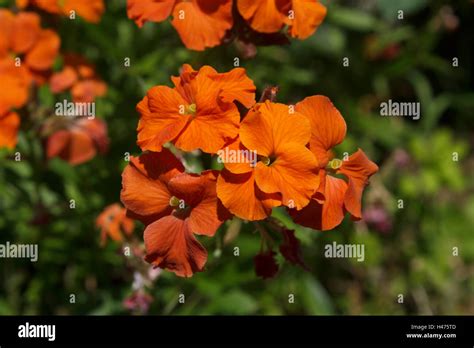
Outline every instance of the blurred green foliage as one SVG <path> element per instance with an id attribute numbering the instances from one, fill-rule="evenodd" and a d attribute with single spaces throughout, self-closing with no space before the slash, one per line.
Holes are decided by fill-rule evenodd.
<path id="1" fill-rule="evenodd" d="M 273 215 L 290 228 L 294 228 L 310 271 L 291 265 L 279 257 L 280 271 L 275 279 L 264 281 L 255 276 L 252 259 L 259 251 L 260 241 L 253 224 L 228 221 L 214 239 L 201 238 L 209 252 L 207 270 L 188 280 L 164 271 L 149 290 L 154 299 L 149 314 L 474 314 L 474 189 L 473 118 L 474 106 L 473 77 L 473 4 L 467 1 L 386 0 L 356 1 L 330 1 L 328 16 L 315 35 L 304 41 L 294 41 L 288 46 L 259 47 L 255 59 L 240 61 L 261 92 L 266 85 L 279 85 L 278 101 L 294 103 L 310 95 L 321 94 L 329 96 L 344 116 L 348 125 L 348 137 L 336 151 L 352 153 L 360 147 L 381 167 L 365 194 L 365 209 L 382 206 L 391 227 L 383 233 L 370 223 L 346 221 L 335 230 L 322 233 L 294 225 L 283 210 L 276 209 Z M 24 159 L 20 162 L 12 161 L 12 154 L 2 150 L 0 158 L 0 242 L 39 243 L 40 255 L 37 263 L 13 259 L 0 259 L 0 314 L 125 314 L 122 302 L 132 291 L 133 269 L 126 264 L 118 244 L 110 243 L 104 248 L 99 247 L 99 233 L 94 225 L 95 219 L 105 206 L 118 201 L 125 153 L 139 154 L 136 139 L 137 114 L 134 107 L 152 85 L 170 84 L 169 76 L 178 74 L 181 64 L 189 63 L 196 68 L 207 63 L 220 71 L 229 71 L 241 52 L 231 44 L 201 52 L 186 51 L 170 23 L 147 23 L 141 30 L 126 17 L 125 1 L 107 1 L 107 10 L 100 24 L 46 18 L 46 23 L 59 26 L 63 51 L 81 53 L 95 63 L 98 71 L 109 87 L 108 95 L 98 102 L 97 115 L 108 122 L 111 147 L 108 154 L 74 168 L 58 159 L 47 162 L 44 158 L 41 140 L 23 123 L 18 149 Z M 379 104 L 389 99 L 421 102 L 421 120 L 380 117 Z M 324 245 L 331 242 L 365 244 L 365 261 L 324 258 Z M 52 108 L 56 98 L 43 87 L 38 95 L 42 106 Z M 204 165 L 194 156 L 187 156 L 187 163 L 198 172 Z M 186 294 L 186 305 L 178 304 L 180 293 Z M 69 199 L 76 199 L 76 209 L 69 209 Z M 134 230 L 137 237 L 142 238 L 142 225 Z M 69 294 L 76 294 L 76 304 L 69 303 Z M 295 294 L 295 303 L 288 303 L 288 294 Z M 124 67 L 124 58 L 130 58 L 131 67 Z M 459 58 L 459 67 L 453 67 L 453 57 Z M 404 11 L 403 21 L 397 18 L 400 8 Z M 240 256 L 234 256 L 234 247 L 239 247 Z M 398 294 L 403 294 L 404 303 L 398 303 Z M 459 254 L 453 256 L 453 248 L 458 248 Z M 347 56 L 350 66 L 342 65 Z M 47 217 L 48 224 L 38 224 Z M 0 1 L 6 7 L 12 2 Z"/>

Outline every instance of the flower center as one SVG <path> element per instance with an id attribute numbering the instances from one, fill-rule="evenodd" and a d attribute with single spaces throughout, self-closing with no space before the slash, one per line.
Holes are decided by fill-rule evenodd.
<path id="1" fill-rule="evenodd" d="M 185 110 L 187 115 L 192 115 L 194 116 L 196 114 L 197 108 L 196 104 L 194 103 L 189 105 L 188 105 Z"/>
<path id="2" fill-rule="evenodd" d="M 180 199 L 174 196 L 172 196 L 169 201 L 169 205 L 172 207 L 178 207 L 180 204 Z"/>
<path id="3" fill-rule="evenodd" d="M 327 168 L 328 167 L 330 169 L 335 170 L 339 169 L 342 165 L 342 160 L 336 158 L 329 161 Z"/>

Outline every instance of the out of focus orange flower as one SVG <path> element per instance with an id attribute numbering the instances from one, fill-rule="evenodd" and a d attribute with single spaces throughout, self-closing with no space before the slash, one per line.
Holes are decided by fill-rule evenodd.
<path id="1" fill-rule="evenodd" d="M 17 113 L 13 112 L 7 112 L 0 115 L 0 148 L 6 147 L 7 148 L 12 149 L 16 146 L 17 140 L 17 135 L 20 124 L 20 119 Z"/>
<path id="2" fill-rule="evenodd" d="M 87 21 L 94 23 L 98 23 L 105 10 L 104 0 L 16 0 L 16 4 L 18 8 L 23 9 L 30 5 L 36 7 L 53 14 L 69 16 L 74 12 L 75 13 Z"/>
<path id="3" fill-rule="evenodd" d="M 183 42 L 187 48 L 201 51 L 208 47 L 213 47 L 219 45 L 227 32 L 233 25 L 232 8 L 232 0 L 192 0 L 188 1 L 180 0 L 127 0 L 127 13 L 129 18 L 135 21 L 140 28 L 146 21 L 160 22 L 165 20 L 172 14 L 173 17 L 172 24 L 178 32 Z"/>
<path id="4" fill-rule="evenodd" d="M 73 165 L 81 164 L 90 160 L 98 153 L 104 154 L 108 149 L 109 140 L 107 134 L 107 127 L 105 122 L 99 119 L 75 118 L 77 119 L 67 119 L 64 126 L 57 130 L 48 137 L 46 147 L 47 158 L 59 157 Z"/>
<path id="5" fill-rule="evenodd" d="M 144 98 L 137 106 L 137 110 L 140 114 L 140 120 L 138 126 L 138 144 L 143 151 L 161 151 L 163 144 L 171 142 L 178 148 L 185 151 L 190 151 L 198 149 L 208 153 L 215 153 L 231 140 L 237 137 L 240 119 L 240 113 L 234 101 L 238 101 L 246 107 L 252 106 L 255 102 L 255 84 L 247 77 L 244 69 L 238 67 L 227 73 L 217 73 L 212 67 L 204 66 L 198 71 L 193 70 L 191 66 L 184 65 L 180 76 L 171 78 L 176 87 L 158 86 L 152 87 Z"/>
<path id="6" fill-rule="evenodd" d="M 107 85 L 96 75 L 94 67 L 82 57 L 74 54 L 66 54 L 64 57 L 64 65 L 62 71 L 52 74 L 50 81 L 50 88 L 53 93 L 59 93 L 70 89 L 72 96 L 74 102 L 93 102 L 96 98 L 105 95 L 107 91 Z"/>
<path id="7" fill-rule="evenodd" d="M 146 253 L 146 260 L 156 267 L 165 268 L 183 277 L 191 277 L 195 272 L 202 271 L 207 259 L 207 252 L 193 234 L 210 236 L 214 235 L 219 227 L 229 216 L 218 201 L 216 193 L 216 183 L 217 171 L 205 171 L 200 175 L 184 173 L 184 168 L 180 161 L 167 149 L 163 149 L 160 153 L 151 152 L 132 158 L 122 175 L 122 184 L 121 201 L 129 211 L 128 215 L 139 219 L 147 225 L 144 234 Z"/>
<path id="8" fill-rule="evenodd" d="M 306 146 L 310 140 L 311 133 L 309 120 L 298 112 L 291 112 L 289 107 L 283 104 L 267 101 L 252 108 L 241 124 L 239 133 L 241 144 L 246 149 L 257 152 L 258 158 L 257 163 L 253 166 L 248 163 L 242 164 L 225 163 L 226 168 L 222 172 L 218 179 L 217 188 L 218 196 L 229 211 L 241 218 L 248 220 L 260 220 L 269 216 L 272 207 L 282 205 L 294 208 L 299 210 L 308 204 L 320 181 L 318 174 L 318 163 L 314 155 Z"/>
<path id="9" fill-rule="evenodd" d="M 248 21 L 253 30 L 264 33 L 274 33 L 280 31 L 286 24 L 288 27 L 288 33 L 294 38 L 304 39 L 313 34 L 325 18 L 327 10 L 318 0 L 236 0 L 238 9 L 243 18 Z"/>
<path id="10" fill-rule="evenodd" d="M 4 59 L 11 56 L 19 58 L 19 60 L 10 60 L 15 68 L 25 66 L 30 74 L 32 79 L 39 83 L 44 82 L 44 75 L 52 66 L 57 56 L 60 45 L 60 38 L 55 32 L 49 29 L 42 29 L 40 25 L 40 18 L 37 14 L 29 12 L 21 12 L 15 15 L 11 11 L 4 9 L 0 9 L 0 59 Z"/>
<path id="11" fill-rule="evenodd" d="M 291 210 L 291 215 L 296 223 L 319 230 L 329 230 L 334 228 L 342 222 L 346 211 L 350 213 L 354 220 L 361 220 L 361 203 L 363 191 L 368 182 L 370 177 L 378 171 L 378 166 L 367 158 L 364 152 L 360 149 L 345 160 L 333 159 L 331 149 L 342 142 L 346 134 L 346 124 L 342 116 L 327 97 L 321 96 L 311 96 L 296 104 L 296 110 L 307 117 L 311 124 L 311 132 L 310 149 L 317 157 L 320 168 L 321 185 L 308 206 L 299 211 Z M 329 175 L 329 173 L 345 175 L 346 180 Z"/>
<path id="12" fill-rule="evenodd" d="M 126 216 L 126 209 L 119 204 L 117 202 L 106 207 L 102 212 L 96 219 L 96 226 L 100 228 L 101 234 L 101 244 L 105 245 L 108 237 L 117 242 L 121 242 L 123 239 L 123 234 L 129 236 L 133 232 L 134 226 L 134 221 Z"/>

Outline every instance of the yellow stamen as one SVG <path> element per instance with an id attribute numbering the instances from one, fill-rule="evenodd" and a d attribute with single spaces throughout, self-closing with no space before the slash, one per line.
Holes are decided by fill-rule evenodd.
<path id="1" fill-rule="evenodd" d="M 195 103 L 188 105 L 186 109 L 186 114 L 188 114 L 195 115 L 197 110 L 197 107 Z"/>
<path id="2" fill-rule="evenodd" d="M 176 207 L 179 206 L 180 202 L 180 199 L 174 196 L 172 196 L 169 201 L 169 205 L 172 207 Z"/>
<path id="3" fill-rule="evenodd" d="M 329 161 L 328 165 L 331 169 L 335 170 L 339 169 L 342 165 L 342 160 L 336 158 L 330 161 Z"/>
<path id="4" fill-rule="evenodd" d="M 260 159 L 260 160 L 263 164 L 267 166 L 269 165 L 271 161 L 269 157 L 263 156 Z"/>

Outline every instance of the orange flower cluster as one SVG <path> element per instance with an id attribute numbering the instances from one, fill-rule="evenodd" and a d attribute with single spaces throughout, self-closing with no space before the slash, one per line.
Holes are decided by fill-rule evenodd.
<path id="1" fill-rule="evenodd" d="M 143 222 L 146 226 L 145 232 L 146 260 L 156 266 L 170 270 L 181 276 L 191 276 L 194 272 L 203 270 L 208 253 L 193 235 L 213 236 L 224 221 L 233 215 L 246 220 L 263 220 L 270 216 L 273 207 L 285 206 L 296 223 L 320 230 L 333 229 L 342 222 L 347 211 L 355 221 L 361 219 L 361 201 L 364 188 L 378 168 L 360 149 L 353 155 L 343 159 L 334 158 L 331 149 L 343 141 L 346 133 L 346 124 L 339 112 L 327 97 L 321 96 L 308 97 L 295 105 L 286 105 L 267 100 L 255 103 L 255 86 L 241 67 L 226 73 L 219 73 L 207 65 L 196 71 L 185 64 L 179 77 L 172 77 L 173 87 L 153 86 L 137 107 L 140 117 L 138 125 L 138 144 L 145 153 L 139 157 L 134 157 L 123 172 L 121 199 L 130 216 Z M 185 173 L 183 165 L 169 150 L 162 147 L 169 142 L 177 149 L 187 152 L 197 149 L 218 157 L 225 167 L 220 171 L 204 171 L 200 175 Z M 292 232 L 284 230 L 285 243 L 280 249 L 292 263 L 303 264 L 297 252 L 298 243 Z M 264 258 L 254 260 L 260 269 Z M 343 175 L 344 179 L 335 177 L 336 173 Z M 269 250 L 267 260 L 274 254 Z"/>
<path id="2" fill-rule="evenodd" d="M 265 34 L 281 32 L 283 28 L 288 27 L 288 33 L 292 38 L 304 39 L 313 34 L 324 19 L 326 14 L 326 8 L 316 0 L 189 0 L 127 0 L 127 15 L 141 28 L 146 21 L 161 22 L 172 16 L 172 24 L 178 32 L 185 46 L 190 49 L 202 51 L 206 48 L 220 45 L 232 30 L 234 35 L 243 31 L 242 26 L 247 26 L 256 32 Z"/>
<path id="3" fill-rule="evenodd" d="M 104 0 L 16 0 L 16 6 L 22 10 L 29 6 L 36 7 L 51 14 L 69 16 L 76 13 L 87 21 L 98 24 L 105 9 Z"/>
<path id="4" fill-rule="evenodd" d="M 28 99 L 30 87 L 34 84 L 44 84 L 60 48 L 60 38 L 54 31 L 41 28 L 40 18 L 36 13 L 22 12 L 15 14 L 5 9 L 0 9 L 0 85 L 5 87 L 0 94 L 0 147 L 14 148 L 20 123 L 20 117 L 11 109 L 18 109 L 25 105 Z"/>

